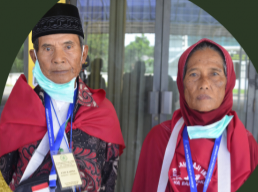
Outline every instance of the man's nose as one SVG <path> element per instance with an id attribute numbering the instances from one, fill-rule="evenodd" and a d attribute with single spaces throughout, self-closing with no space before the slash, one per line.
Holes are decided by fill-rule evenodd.
<path id="1" fill-rule="evenodd" d="M 200 80 L 199 88 L 202 90 L 208 90 L 209 89 L 209 85 L 210 85 L 208 77 L 201 77 Z"/>
<path id="2" fill-rule="evenodd" d="M 54 64 L 58 64 L 65 63 L 65 55 L 63 50 L 61 49 L 56 49 L 54 52 L 52 61 Z"/>

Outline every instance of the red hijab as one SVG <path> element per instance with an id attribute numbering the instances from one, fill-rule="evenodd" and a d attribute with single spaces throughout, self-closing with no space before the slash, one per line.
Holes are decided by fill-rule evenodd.
<path id="1" fill-rule="evenodd" d="M 202 39 L 196 43 L 188 48 L 181 56 L 178 63 L 178 69 L 177 82 L 178 88 L 180 95 L 180 109 L 176 111 L 173 115 L 173 117 L 179 116 L 183 116 L 184 121 L 186 125 L 205 125 L 213 123 L 222 119 L 226 115 L 235 115 L 231 121 L 228 126 L 227 130 L 227 147 L 231 155 L 231 182 L 235 184 L 231 188 L 233 192 L 240 187 L 247 178 L 251 172 L 249 144 L 246 130 L 244 126 L 238 117 L 235 111 L 232 111 L 233 101 L 233 94 L 232 92 L 235 85 L 236 76 L 234 71 L 233 62 L 230 55 L 223 47 L 216 43 L 208 39 Z M 224 99 L 220 107 L 216 109 L 209 112 L 199 112 L 190 108 L 186 102 L 184 95 L 183 75 L 186 62 L 189 55 L 194 48 L 202 42 L 208 42 L 217 46 L 221 50 L 224 55 L 226 66 L 227 81 L 225 95 Z M 200 141 L 205 146 L 203 139 L 199 141 L 190 140 L 191 151 L 196 149 L 198 152 L 200 145 Z M 202 162 L 208 166 L 209 160 L 204 157 L 197 158 Z M 182 128 L 177 141 L 177 147 L 181 139 Z M 173 128 L 176 122 L 172 122 L 174 118 L 172 118 L 171 128 Z M 213 174 L 216 178 L 215 170 Z M 210 142 L 209 139 L 205 141 Z"/>
<path id="2" fill-rule="evenodd" d="M 178 63 L 178 69 L 177 82 L 178 88 L 180 95 L 180 109 L 186 125 L 206 125 L 221 120 L 223 117 L 231 112 L 233 104 L 233 96 L 232 92 L 235 85 L 236 76 L 234 71 L 233 64 L 232 60 L 229 54 L 223 47 L 216 43 L 208 39 L 202 39 L 190 47 L 182 54 Z M 187 104 L 184 95 L 184 93 L 183 76 L 185 64 L 189 55 L 194 48 L 202 42 L 208 42 L 217 46 L 223 53 L 225 58 L 226 66 L 227 80 L 225 96 L 223 101 L 219 108 L 215 110 L 208 112 L 199 112 L 195 110 L 189 108 Z"/>

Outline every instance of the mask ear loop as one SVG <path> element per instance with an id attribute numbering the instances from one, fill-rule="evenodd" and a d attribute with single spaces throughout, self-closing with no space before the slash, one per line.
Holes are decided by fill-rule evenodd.
<path id="1" fill-rule="evenodd" d="M 81 57 L 81 62 L 82 60 L 84 49 L 84 45 L 83 45 Z"/>
<path id="2" fill-rule="evenodd" d="M 87 71 L 88 70 L 84 69 L 84 73 L 86 77 L 84 78 L 87 79 Z M 82 60 L 84 49 L 84 45 L 83 48 L 81 58 L 81 62 Z M 82 65 L 82 64 L 81 63 L 81 65 Z"/>
<path id="3" fill-rule="evenodd" d="M 34 52 L 36 59 L 36 61 L 37 59 L 38 61 L 37 56 L 35 49 L 34 48 Z"/>

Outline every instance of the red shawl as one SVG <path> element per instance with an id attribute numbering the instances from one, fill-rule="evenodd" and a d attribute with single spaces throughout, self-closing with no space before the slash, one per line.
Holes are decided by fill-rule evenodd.
<path id="1" fill-rule="evenodd" d="M 24 145 L 34 142 L 43 138 L 47 130 L 45 114 L 45 109 L 39 97 L 27 83 L 24 75 L 21 75 L 17 81 L 6 103 L 3 111 L 1 115 L 0 124 L 0 156 L 15 150 Z M 105 97 L 105 91 L 101 89 L 94 90 L 89 88 L 96 103 L 97 103 L 98 107 L 91 107 L 81 106 L 76 114 L 72 129 L 76 129 L 78 128 L 90 135 L 101 139 L 105 141 L 120 145 L 120 155 L 121 155 L 125 146 L 117 116 L 112 104 Z M 70 122 L 66 129 L 67 133 L 70 129 Z"/>
<path id="2" fill-rule="evenodd" d="M 183 179 L 188 176 L 186 168 L 182 165 L 185 161 L 184 151 L 182 139 L 182 133 L 184 125 L 208 125 L 221 119 L 226 115 L 234 115 L 234 117 L 229 124 L 227 130 L 227 147 L 231 155 L 231 191 L 236 191 L 244 182 L 255 168 L 258 163 L 258 146 L 252 135 L 247 131 L 235 112 L 232 111 L 233 99 L 232 93 L 235 83 L 235 74 L 232 60 L 228 52 L 223 47 L 208 39 L 203 39 L 198 42 L 187 49 L 180 58 L 178 65 L 178 70 L 177 83 L 180 95 L 180 109 L 174 112 L 172 119 L 161 124 L 153 128 L 146 138 L 143 144 L 134 182 L 133 192 L 141 191 L 146 192 L 158 191 L 157 190 L 161 168 L 166 147 L 171 133 L 177 121 L 183 116 L 185 123 L 182 127 L 177 140 L 176 150 L 169 171 L 169 181 L 165 192 L 176 191 L 190 191 L 189 184 L 187 187 L 187 182 L 179 181 L 181 182 L 175 181 L 175 176 Z M 184 97 L 183 75 L 185 63 L 189 54 L 193 49 L 196 46 L 204 41 L 209 42 L 219 47 L 224 54 L 227 67 L 227 82 L 224 100 L 219 108 L 210 112 L 200 112 L 190 109 L 187 104 Z M 200 166 L 200 170 L 194 170 L 195 175 L 200 174 L 200 180 L 206 179 L 199 173 L 203 170 L 208 170 L 209 163 L 214 143 L 214 140 L 208 139 L 195 139 L 190 141 L 190 145 L 193 163 L 196 163 L 196 166 Z M 207 191 L 217 191 L 217 162 Z M 202 191 L 203 184 L 198 184 L 197 189 Z"/>

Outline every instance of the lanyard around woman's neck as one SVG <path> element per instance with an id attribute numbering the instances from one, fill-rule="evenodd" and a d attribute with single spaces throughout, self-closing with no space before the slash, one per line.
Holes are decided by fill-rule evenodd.
<path id="1" fill-rule="evenodd" d="M 187 128 L 185 125 L 183 132 L 183 140 L 185 155 L 186 161 L 186 165 L 189 179 L 190 187 L 191 192 L 197 192 L 197 190 L 195 176 L 194 172 L 192 159 L 191 154 L 190 146 L 188 138 Z M 211 179 L 214 168 L 218 153 L 220 144 L 221 142 L 221 137 L 223 136 L 219 136 L 219 137 L 215 139 L 215 141 L 208 169 L 205 181 L 204 183 L 203 192 L 206 192 L 210 181 Z"/>

